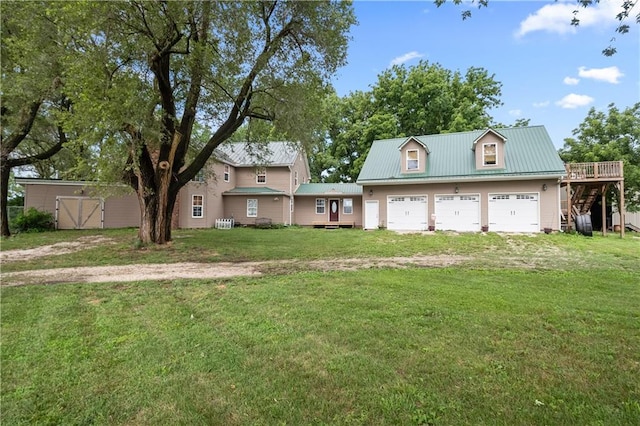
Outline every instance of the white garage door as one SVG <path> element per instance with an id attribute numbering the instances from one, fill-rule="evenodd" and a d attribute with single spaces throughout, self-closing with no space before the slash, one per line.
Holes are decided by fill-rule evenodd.
<path id="1" fill-rule="evenodd" d="M 388 197 L 387 212 L 387 217 L 388 229 L 393 230 L 427 230 L 427 196 L 394 196 Z"/>
<path id="2" fill-rule="evenodd" d="M 508 232 L 540 232 L 539 217 L 538 194 L 534 193 L 528 193 L 526 194 L 489 194 L 488 214 L 489 220 L 489 231 Z"/>
<path id="3" fill-rule="evenodd" d="M 471 195 L 436 195 L 435 200 L 436 230 L 451 230 L 463 232 L 476 232 L 481 230 L 480 221 L 480 197 L 478 193 Z"/>

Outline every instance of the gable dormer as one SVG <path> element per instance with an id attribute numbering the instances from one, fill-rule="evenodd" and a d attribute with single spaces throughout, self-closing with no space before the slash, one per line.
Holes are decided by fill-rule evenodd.
<path id="1" fill-rule="evenodd" d="M 501 169 L 505 168 L 505 152 L 506 138 L 498 132 L 492 129 L 488 129 L 474 140 L 472 149 L 475 153 L 476 170 L 491 169 Z"/>
<path id="2" fill-rule="evenodd" d="M 427 157 L 430 152 L 426 144 L 414 137 L 408 137 L 399 147 L 401 155 L 401 173 L 426 173 L 426 167 Z"/>

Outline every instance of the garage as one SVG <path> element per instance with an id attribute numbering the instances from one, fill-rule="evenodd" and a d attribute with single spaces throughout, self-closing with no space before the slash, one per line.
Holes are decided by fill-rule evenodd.
<path id="1" fill-rule="evenodd" d="M 387 206 L 387 227 L 391 230 L 413 230 L 418 231 L 427 230 L 427 196 L 389 196 Z"/>
<path id="2" fill-rule="evenodd" d="M 490 231 L 505 232 L 540 232 L 539 211 L 539 195 L 536 193 L 523 193 L 521 194 L 489 194 L 488 213 Z"/>
<path id="3" fill-rule="evenodd" d="M 435 195 L 435 213 L 436 219 L 435 224 L 437 230 L 450 230 L 462 232 L 477 232 L 481 230 L 480 219 L 480 194 L 471 194 L 459 195 L 456 194 L 452 195 Z"/>

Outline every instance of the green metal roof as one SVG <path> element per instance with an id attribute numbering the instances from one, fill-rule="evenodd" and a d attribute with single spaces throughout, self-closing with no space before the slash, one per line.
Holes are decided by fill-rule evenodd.
<path id="1" fill-rule="evenodd" d="M 362 187 L 354 183 L 308 183 L 306 184 L 301 184 L 295 192 L 295 195 L 362 195 Z"/>
<path id="2" fill-rule="evenodd" d="M 225 195 L 259 195 L 263 194 L 267 195 L 278 194 L 284 194 L 284 191 L 277 190 L 267 187 L 237 187 L 223 193 Z"/>
<path id="3" fill-rule="evenodd" d="M 488 130 L 484 130 L 414 137 L 426 145 L 430 151 L 427 160 L 425 173 L 401 173 L 401 161 L 399 148 L 407 139 L 407 137 L 374 141 L 357 180 L 357 184 L 415 181 L 479 180 L 484 179 L 524 178 L 528 176 L 563 176 L 566 172 L 563 164 L 544 126 L 533 126 L 495 129 L 498 133 L 506 138 L 505 147 L 505 167 L 500 169 L 476 170 L 474 141 Z"/>

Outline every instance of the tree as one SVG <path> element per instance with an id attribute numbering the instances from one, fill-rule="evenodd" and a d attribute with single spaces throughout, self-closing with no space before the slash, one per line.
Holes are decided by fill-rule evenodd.
<path id="1" fill-rule="evenodd" d="M 46 8 L 43 2 L 1 2 L 2 36 L 1 64 L 2 72 L 0 148 L 0 219 L 2 236 L 9 236 L 7 202 L 11 172 L 13 168 L 31 165 L 50 158 L 61 150 L 67 138 L 60 119 L 61 113 L 71 107 L 63 92 L 61 60 L 63 52 L 58 42 L 59 35 L 56 27 L 43 12 Z"/>
<path id="2" fill-rule="evenodd" d="M 315 112 L 326 90 L 326 83 L 333 72 L 345 62 L 348 29 L 356 21 L 349 2 L 304 2 L 282 1 L 244 2 L 152 2 L 131 0 L 126 2 L 60 3 L 56 16 L 65 17 L 74 16 L 77 25 L 67 28 L 65 42 L 74 55 L 67 72 L 66 87 L 73 100 L 73 111 L 67 123 L 79 132 L 79 138 L 99 154 L 95 177 L 104 181 L 122 177 L 136 192 L 141 208 L 140 241 L 163 244 L 171 239 L 171 217 L 178 191 L 200 171 L 217 146 L 229 139 L 248 119 L 271 121 L 279 133 L 303 142 L 309 138 L 308 130 L 315 128 Z M 210 130 L 208 138 L 195 148 L 192 139 L 195 123 Z"/>
<path id="3" fill-rule="evenodd" d="M 432 64 L 427 61 L 421 61 L 416 65 L 408 68 L 403 65 L 396 65 L 380 74 L 371 91 L 364 92 L 356 91 L 341 99 L 335 96 L 329 100 L 329 108 L 333 113 L 328 136 L 331 141 L 327 154 L 333 159 L 332 167 L 325 171 L 325 181 L 355 181 L 373 141 L 379 139 L 463 131 L 485 128 L 491 125 L 493 119 L 489 114 L 490 109 L 500 105 L 501 85 L 484 69 L 471 67 L 464 73 L 448 70 L 436 63 Z"/>
<path id="4" fill-rule="evenodd" d="M 615 17 L 619 23 L 616 28 L 615 32 L 619 34 L 626 34 L 630 31 L 629 19 L 633 19 L 630 15 L 632 10 L 637 3 L 637 0 L 620 0 L 621 10 Z M 574 26 L 580 26 L 580 8 L 584 8 L 595 7 L 601 0 L 576 0 L 576 8 L 573 12 L 573 17 L 570 23 Z M 602 50 L 602 54 L 606 56 L 613 56 L 618 51 L 613 44 L 615 37 L 613 37 L 609 46 Z M 468 3 L 472 5 L 477 5 L 478 8 L 487 7 L 489 4 L 489 0 L 472 0 Z M 464 9 L 461 14 L 464 21 L 472 16 L 471 10 Z M 433 0 L 438 8 L 447 2 L 447 0 Z M 449 0 L 456 5 L 462 4 L 464 0 Z M 636 24 L 640 23 L 640 12 L 637 13 L 635 20 Z"/>
<path id="5" fill-rule="evenodd" d="M 564 146 L 559 152 L 563 161 L 568 162 L 624 161 L 625 194 L 626 208 L 630 211 L 640 211 L 640 102 L 636 104 L 621 111 L 613 104 L 609 104 L 607 112 L 598 111 L 594 108 L 590 109 L 584 121 L 573 132 L 574 138 L 566 138 Z"/>

